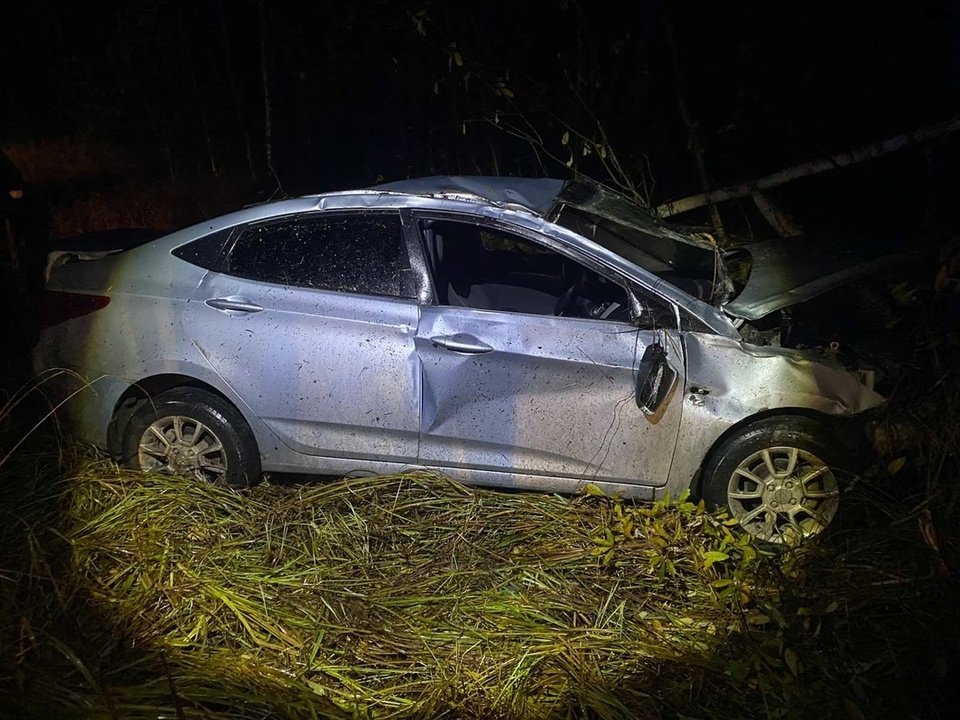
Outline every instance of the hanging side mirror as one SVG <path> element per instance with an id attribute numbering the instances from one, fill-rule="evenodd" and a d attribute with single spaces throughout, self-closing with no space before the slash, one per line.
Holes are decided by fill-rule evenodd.
<path id="1" fill-rule="evenodd" d="M 679 376 L 677 371 L 668 363 L 666 351 L 660 341 L 647 346 L 641 359 L 637 370 L 635 397 L 637 405 L 646 416 L 657 416 L 664 407 L 676 385 Z"/>

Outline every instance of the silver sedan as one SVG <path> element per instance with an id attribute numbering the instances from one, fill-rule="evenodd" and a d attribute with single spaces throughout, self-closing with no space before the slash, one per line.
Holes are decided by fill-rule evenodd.
<path id="1" fill-rule="evenodd" d="M 626 199 L 590 182 L 545 179 L 433 177 L 254 206 L 144 243 L 141 238 L 86 252 L 65 250 L 50 256 L 45 328 L 34 356 L 38 372 L 84 380 L 59 391 L 70 397 L 61 413 L 76 434 L 137 468 L 183 473 L 236 485 L 257 481 L 263 473 L 341 474 L 355 471 L 392 472 L 423 465 L 469 483 L 571 493 L 590 483 L 608 493 L 644 498 L 691 489 L 715 506 L 727 506 L 746 530 L 765 540 L 783 541 L 817 533 L 829 524 L 838 508 L 850 421 L 884 402 L 859 376 L 819 352 L 791 349 L 764 329 L 763 318 L 858 274 L 863 263 L 843 262 L 829 273 L 782 260 L 785 246 L 769 245 L 746 251 L 752 268 L 745 284 L 732 272 L 730 258 L 705 234 L 666 226 Z"/>

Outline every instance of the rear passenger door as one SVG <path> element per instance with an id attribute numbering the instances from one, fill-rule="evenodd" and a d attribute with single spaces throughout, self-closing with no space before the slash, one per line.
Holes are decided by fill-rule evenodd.
<path id="1" fill-rule="evenodd" d="M 414 461 L 417 457 L 420 383 L 414 340 L 418 317 L 416 276 L 412 271 L 399 212 L 322 213 L 238 227 L 227 243 L 224 258 L 204 277 L 193 298 L 185 323 L 198 352 L 289 448 L 305 454 L 378 460 Z"/>

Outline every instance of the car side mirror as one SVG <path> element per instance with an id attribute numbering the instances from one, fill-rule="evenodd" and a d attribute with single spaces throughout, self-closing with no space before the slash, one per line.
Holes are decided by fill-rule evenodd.
<path id="1" fill-rule="evenodd" d="M 665 350 L 662 344 L 657 342 L 647 346 L 641 359 L 637 370 L 635 397 L 637 405 L 646 416 L 657 416 L 664 407 L 666 402 L 671 395 L 679 376 L 677 371 L 669 364 Z"/>
<path id="2" fill-rule="evenodd" d="M 645 311 L 636 294 L 632 289 L 627 289 L 627 293 L 629 320 L 633 325 L 639 325 Z"/>

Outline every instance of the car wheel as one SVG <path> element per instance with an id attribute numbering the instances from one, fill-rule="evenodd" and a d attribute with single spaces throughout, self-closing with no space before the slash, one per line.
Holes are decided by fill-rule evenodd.
<path id="1" fill-rule="evenodd" d="M 151 472 L 164 472 L 197 477 L 201 480 L 242 487 L 257 481 L 261 473 L 259 451 L 251 431 L 243 418 L 235 408 L 218 396 L 196 388 L 175 388 L 143 403 L 131 418 L 124 437 L 123 460 L 128 467 Z"/>
<path id="2" fill-rule="evenodd" d="M 806 416 L 781 416 L 762 419 L 725 439 L 713 450 L 704 466 L 702 496 L 710 507 L 726 507 L 742 528 L 759 540 L 780 544 L 793 544 L 824 531 L 837 513 L 840 499 L 838 476 L 841 467 L 846 465 L 843 452 L 829 442 L 830 434 L 823 423 Z"/>

